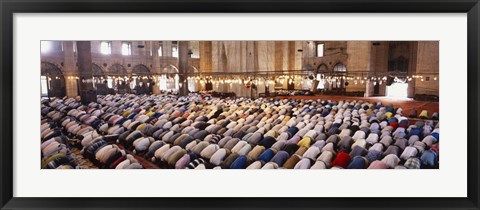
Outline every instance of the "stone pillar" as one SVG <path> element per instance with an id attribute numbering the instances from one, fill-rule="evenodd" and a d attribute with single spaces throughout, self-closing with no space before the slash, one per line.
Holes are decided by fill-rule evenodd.
<path id="1" fill-rule="evenodd" d="M 365 82 L 366 86 L 365 97 L 370 97 L 374 95 L 374 88 L 373 81 L 367 81 Z"/>
<path id="2" fill-rule="evenodd" d="M 78 68 L 80 73 L 80 80 L 81 84 L 80 87 L 81 91 L 80 91 L 82 103 L 86 105 L 87 104 L 93 101 L 96 101 L 96 92 L 93 87 L 92 78 L 92 66 L 91 49 L 91 45 L 90 41 L 77 41 L 78 64 Z"/>
<path id="3" fill-rule="evenodd" d="M 152 51 L 152 62 L 153 66 L 151 71 L 155 76 L 157 80 L 158 78 L 158 74 L 162 72 L 163 69 L 161 69 L 160 64 L 160 59 L 158 51 L 160 46 L 160 45 L 158 41 L 153 41 L 151 45 Z M 153 94 L 159 94 L 160 92 L 160 82 L 158 79 L 157 82 L 154 86 L 153 89 Z"/>
<path id="4" fill-rule="evenodd" d="M 205 72 L 210 72 L 212 69 L 212 41 L 200 41 L 199 47 L 200 53 L 200 71 Z"/>
<path id="5" fill-rule="evenodd" d="M 303 51 L 297 51 L 299 50 L 303 50 L 303 41 L 295 41 L 295 45 L 294 48 L 295 54 L 294 68 L 292 69 L 297 70 L 303 69 L 302 68 L 302 61 L 304 60 L 303 57 Z"/>
<path id="6" fill-rule="evenodd" d="M 164 54 L 162 55 L 165 56 L 172 57 L 172 41 L 163 41 L 163 49 L 162 49 Z"/>
<path id="7" fill-rule="evenodd" d="M 256 55 L 255 46 L 255 42 L 253 41 L 246 41 L 246 46 L 247 50 L 246 59 L 245 70 L 251 72 L 256 71 L 255 65 L 256 61 L 255 59 Z M 248 97 L 255 98 L 256 98 L 257 94 L 256 95 L 257 90 L 253 89 L 252 85 L 248 90 Z M 253 77 L 256 75 L 249 75 L 251 80 L 254 81 L 255 78 Z"/>
<path id="8" fill-rule="evenodd" d="M 179 41 L 178 47 L 179 57 L 179 62 L 178 67 L 179 65 L 179 71 L 180 75 L 179 76 L 179 84 L 183 84 L 179 88 L 179 95 L 181 96 L 188 95 L 188 83 L 186 73 L 187 73 L 188 61 L 188 42 L 186 41 Z"/>
<path id="9" fill-rule="evenodd" d="M 417 47 L 416 72 L 418 74 L 422 74 L 423 78 L 423 82 L 421 79 L 417 79 L 415 86 L 415 94 L 421 94 L 434 95 L 439 96 L 439 85 L 438 78 L 434 81 L 434 77 L 438 76 L 439 70 L 439 41 L 419 41 Z"/>
<path id="10" fill-rule="evenodd" d="M 284 43 L 286 42 L 282 41 L 275 41 L 274 44 L 274 70 L 283 70 L 284 64 Z"/>
<path id="11" fill-rule="evenodd" d="M 416 74 L 417 56 L 418 42 L 413 42 L 410 44 L 409 51 L 409 57 L 408 70 L 408 74 L 410 77 L 415 74 Z M 409 98 L 413 98 L 415 97 L 415 93 L 416 81 L 415 79 L 410 79 L 412 80 L 408 81 L 407 96 Z"/>
<path id="12" fill-rule="evenodd" d="M 74 76 L 78 76 L 78 72 L 76 68 L 74 52 L 73 46 L 73 42 L 71 41 L 65 41 L 63 42 L 64 50 L 64 69 L 65 73 L 66 89 L 66 93 L 68 97 L 76 97 L 78 94 L 78 88 L 77 81 Z"/>
<path id="13" fill-rule="evenodd" d="M 375 75 L 376 71 L 375 66 L 370 64 L 375 64 L 376 47 L 372 49 L 372 45 L 370 41 L 347 41 L 347 51 L 348 55 L 346 67 L 347 67 L 347 74 L 352 75 L 359 75 L 363 72 L 371 72 L 370 76 L 371 75 Z M 346 86 L 345 90 L 348 92 L 357 91 L 366 91 L 366 97 L 369 97 L 373 95 L 373 84 L 367 84 L 365 88 L 358 81 L 356 86 L 353 81 L 349 81 L 349 86 Z M 386 72 L 386 69 L 382 70 Z"/>

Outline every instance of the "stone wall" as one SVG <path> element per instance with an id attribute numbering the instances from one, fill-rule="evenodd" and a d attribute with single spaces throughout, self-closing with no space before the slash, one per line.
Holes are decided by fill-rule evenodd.
<path id="1" fill-rule="evenodd" d="M 408 42 L 366 41 L 191 41 L 188 46 L 192 53 L 188 61 L 188 71 L 195 72 L 243 72 L 293 70 L 309 70 L 313 74 L 318 70 L 320 66 L 325 65 L 328 71 L 333 71 L 335 65 L 340 63 L 346 66 L 349 75 L 373 75 L 387 72 L 389 60 L 401 57 L 408 59 L 408 75 L 421 74 L 438 74 L 439 70 L 439 42 L 434 41 Z M 101 41 L 91 41 L 92 62 L 101 67 L 106 74 L 112 65 L 119 64 L 123 66 L 129 74 L 136 65 L 144 65 L 154 74 L 162 74 L 171 66 L 178 70 L 178 57 L 173 57 L 172 48 L 178 45 L 175 41 L 131 41 L 132 55 L 121 55 L 122 41 L 111 41 L 112 52 L 109 56 L 102 54 L 100 47 Z M 42 62 L 49 62 L 59 67 L 66 78 L 66 91 L 68 96 L 75 96 L 78 92 L 75 78 L 68 77 L 78 75 L 76 44 L 71 41 L 53 42 L 51 52 L 42 52 L 41 57 Z M 408 96 L 412 97 L 416 94 L 439 94 L 438 77 L 436 81 L 433 76 L 423 78 L 423 82 L 418 79 L 414 79 L 409 82 Z M 237 96 L 254 97 L 266 91 L 263 79 L 273 79 L 269 78 L 261 78 L 256 91 L 237 84 L 220 84 L 213 89 L 222 92 L 235 92 Z M 373 82 L 361 84 L 358 80 L 356 85 L 352 79 L 346 88 L 346 92 L 359 91 L 365 91 L 367 96 L 373 96 Z M 317 57 L 316 47 L 318 43 L 324 44 L 324 53 L 323 57 Z M 378 95 L 386 95 L 386 85 L 384 81 L 380 87 Z M 301 79 L 296 78 L 295 83 L 295 89 L 301 89 Z M 196 83 L 197 91 L 206 88 Z M 274 91 L 274 85 L 268 85 L 269 91 Z M 280 87 L 287 89 L 287 80 Z M 162 56 L 157 53 L 160 45 Z M 251 76 L 253 80 L 255 75 L 244 75 Z"/>
<path id="2" fill-rule="evenodd" d="M 376 53 L 374 48 L 372 52 L 372 45 L 370 41 L 348 41 L 347 44 L 347 53 L 348 55 L 346 64 L 347 68 L 347 73 L 355 75 L 361 75 L 365 72 L 374 71 L 371 64 L 372 58 Z M 361 84 L 359 81 L 356 86 L 353 82 L 349 81 L 349 85 L 346 87 L 346 91 L 350 92 L 357 91 L 366 91 L 366 84 Z"/>
<path id="3" fill-rule="evenodd" d="M 416 72 L 419 73 L 429 74 L 430 73 L 439 73 L 439 41 L 425 41 L 423 42 L 418 42 L 418 46 L 416 64 Z M 439 95 L 439 83 L 437 77 L 435 81 L 435 76 L 428 76 L 424 77 L 422 82 L 421 79 L 416 79 L 415 86 L 415 93 L 420 94 Z"/>
<path id="4" fill-rule="evenodd" d="M 178 57 L 172 57 L 172 41 L 162 41 L 161 44 L 157 41 L 126 41 L 131 43 L 131 55 L 122 55 L 122 41 L 111 41 L 111 54 L 101 54 L 101 41 L 91 41 L 92 63 L 97 64 L 105 74 L 108 74 L 111 66 L 119 64 L 125 68 L 129 76 L 136 65 L 145 65 L 151 73 L 156 74 L 165 73 L 165 68 L 172 66 L 178 69 Z M 52 63 L 60 68 L 65 78 L 66 84 L 66 92 L 69 97 L 78 95 L 78 88 L 77 80 L 72 76 L 78 76 L 79 74 L 77 63 L 77 59 L 76 42 L 72 41 L 53 41 L 51 51 L 41 53 L 41 61 Z M 189 69 L 200 69 L 199 50 L 199 42 L 193 42 L 188 46 L 192 48 L 192 58 L 189 59 Z M 164 56 L 159 56 L 158 53 L 159 46 L 162 46 L 162 52 Z M 159 89 L 154 89 L 154 93 L 158 93 Z M 139 44 L 144 48 L 138 48 Z"/>

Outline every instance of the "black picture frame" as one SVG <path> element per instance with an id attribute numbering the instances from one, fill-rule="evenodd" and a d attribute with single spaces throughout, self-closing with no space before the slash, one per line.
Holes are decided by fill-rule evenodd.
<path id="1" fill-rule="evenodd" d="M 50 0 L 0 0 L 1 14 L 1 71 L 0 97 L 1 101 L 0 152 L 1 157 L 0 172 L 0 209 L 68 209 L 72 208 L 81 209 L 370 209 L 374 208 L 409 209 L 479 209 L 479 154 L 479 102 L 479 45 L 479 20 L 480 6 L 477 0 L 411 0 L 407 1 L 389 0 L 380 1 L 376 0 L 302 0 L 298 1 L 292 0 L 225 1 L 219 0 L 159 0 L 155 1 L 147 0 L 89 0 L 85 1 L 77 0 L 70 1 Z M 12 196 L 13 190 L 13 133 L 13 111 L 16 107 L 12 104 L 13 98 L 13 30 L 13 14 L 18 13 L 87 13 L 113 13 L 124 12 L 147 13 L 199 13 L 203 12 L 222 13 L 292 12 L 299 13 L 421 13 L 468 13 L 468 39 L 468 158 L 468 196 L 464 198 L 17 198 Z M 435 184 L 426 182 L 426 186 L 414 186 L 415 190 L 428 190 L 428 184 Z M 389 192 L 388 186 L 381 185 L 378 190 Z"/>

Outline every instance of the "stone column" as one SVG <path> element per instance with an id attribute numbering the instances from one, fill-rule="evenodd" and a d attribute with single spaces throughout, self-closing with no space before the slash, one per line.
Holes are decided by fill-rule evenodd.
<path id="1" fill-rule="evenodd" d="M 158 51 L 160 46 L 160 45 L 158 41 L 153 41 L 151 45 L 152 51 L 152 62 L 153 66 L 151 71 L 155 76 L 157 80 L 158 78 L 158 74 L 164 69 L 161 69 L 160 64 L 160 59 Z M 159 84 L 160 82 L 158 79 L 157 82 L 154 86 L 153 89 L 153 94 L 159 94 L 160 92 Z"/>
<path id="2" fill-rule="evenodd" d="M 186 41 L 179 41 L 178 47 L 179 57 L 179 65 L 178 63 L 179 69 L 179 74 L 180 72 L 179 79 L 179 84 L 183 84 L 179 88 L 179 95 L 184 96 L 184 95 L 188 95 L 188 84 L 187 77 L 185 74 L 187 73 L 188 61 L 188 42 Z"/>
<path id="3" fill-rule="evenodd" d="M 412 75 L 416 74 L 417 70 L 416 71 L 417 60 L 417 56 L 418 42 L 413 42 L 410 44 L 409 53 L 409 57 L 408 70 L 408 74 L 411 78 Z M 408 81 L 407 96 L 409 98 L 413 98 L 415 97 L 416 81 L 415 79 L 410 79 L 412 80 Z"/>
<path id="4" fill-rule="evenodd" d="M 347 62 L 347 74 L 354 75 L 357 71 L 357 75 L 362 72 L 371 72 L 371 75 L 376 75 L 377 70 L 374 65 L 370 65 L 375 63 L 376 48 L 372 46 L 371 41 L 347 41 L 347 51 L 348 55 Z M 353 81 L 349 81 L 349 86 L 346 86 L 345 91 L 349 92 L 354 91 L 366 91 L 366 97 L 372 96 L 374 92 L 374 87 L 372 82 L 368 83 L 365 88 L 359 82 L 356 86 Z M 386 71 L 386 69 L 381 70 L 379 69 L 378 71 Z M 345 83 L 345 79 L 341 82 Z"/>
<path id="5" fill-rule="evenodd" d="M 204 72 L 208 72 L 212 70 L 212 42 L 210 41 L 200 41 L 199 49 L 200 51 L 200 71 Z"/>
<path id="6" fill-rule="evenodd" d="M 76 97 L 78 94 L 77 81 L 74 76 L 78 76 L 78 72 L 75 63 L 75 59 L 73 46 L 73 42 L 71 41 L 65 41 L 63 42 L 64 50 L 64 69 L 65 73 L 66 89 L 66 93 L 68 97 Z"/>
<path id="7" fill-rule="evenodd" d="M 87 104 L 93 101 L 96 101 L 96 92 L 93 87 L 92 78 L 92 66 L 91 49 L 91 45 L 90 41 L 77 41 L 78 64 L 78 69 L 80 73 L 80 80 L 81 84 L 80 87 L 81 91 L 80 91 L 82 103 L 86 105 Z"/>
<path id="8" fill-rule="evenodd" d="M 439 96 L 439 86 L 438 77 L 436 81 L 434 79 L 437 75 L 439 71 L 439 41 L 418 41 L 417 44 L 416 72 L 418 74 L 422 74 L 423 78 L 423 82 L 421 79 L 417 79 L 415 86 L 415 94 L 421 94 L 434 95 Z"/>
<path id="9" fill-rule="evenodd" d="M 172 57 L 172 41 L 163 41 L 163 56 L 165 56 Z"/>

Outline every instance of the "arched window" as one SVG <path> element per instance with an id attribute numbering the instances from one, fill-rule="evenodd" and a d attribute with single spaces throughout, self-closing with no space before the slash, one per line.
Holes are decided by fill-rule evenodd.
<path id="1" fill-rule="evenodd" d="M 338 76 L 336 80 L 335 78 L 332 82 L 332 88 L 335 89 L 339 89 L 344 88 L 344 81 L 341 77 L 340 79 L 341 75 L 347 74 L 346 73 L 347 71 L 346 66 L 341 63 L 339 63 L 334 66 L 333 73 L 336 76 Z"/>
<path id="2" fill-rule="evenodd" d="M 92 75 L 94 83 L 93 84 L 94 88 L 97 88 L 99 84 L 104 84 L 102 83 L 105 75 L 103 69 L 98 65 L 94 63 L 92 63 Z"/>
<path id="3" fill-rule="evenodd" d="M 125 76 L 127 75 L 127 71 L 126 71 L 125 67 L 121 66 L 123 65 L 117 64 L 113 64 L 109 69 L 108 74 L 111 75 L 121 76 Z"/>
<path id="4" fill-rule="evenodd" d="M 166 76 L 162 77 L 161 76 L 159 87 L 160 85 L 160 90 L 177 90 L 179 89 L 179 85 L 178 68 L 172 65 L 170 65 L 164 68 L 162 73 L 166 74 Z"/>
<path id="5" fill-rule="evenodd" d="M 152 84 L 151 77 L 151 73 L 149 69 L 149 68 L 142 64 L 140 64 L 135 66 L 132 70 L 132 80 L 130 84 L 130 88 L 135 89 L 136 93 L 139 94 L 143 94 L 150 93 L 151 89 L 150 85 Z"/>
<path id="6" fill-rule="evenodd" d="M 189 81 L 188 79 L 188 90 L 191 92 L 196 92 L 196 86 L 195 79 L 193 77 L 190 77 Z M 194 66 L 190 66 L 190 69 L 189 67 L 188 72 L 193 73 L 198 73 L 198 69 Z"/>
<path id="7" fill-rule="evenodd" d="M 109 88 L 113 88 L 115 89 L 120 79 L 125 77 L 128 76 L 127 70 L 122 65 L 118 64 L 114 64 L 108 69 L 107 84 Z"/>
<path id="8" fill-rule="evenodd" d="M 343 63 L 339 63 L 335 65 L 333 70 L 335 74 L 336 73 L 346 73 L 347 69 L 346 69 L 345 65 L 341 64 Z"/>
<path id="9" fill-rule="evenodd" d="M 43 96 L 63 97 L 66 95 L 65 86 L 65 79 L 62 72 L 59 67 L 58 67 L 54 64 L 47 62 L 42 62 L 41 65 L 41 86 L 42 90 L 41 91 Z"/>
<path id="10" fill-rule="evenodd" d="M 105 75 L 103 69 L 98 65 L 94 63 L 92 63 L 92 73 L 93 77 L 104 77 Z"/>
<path id="11" fill-rule="evenodd" d="M 325 64 L 321 64 L 317 69 L 316 81 L 317 79 L 319 82 L 317 88 L 318 89 L 325 89 L 325 84 L 326 82 L 325 78 L 325 74 L 329 72 L 328 68 Z"/>

